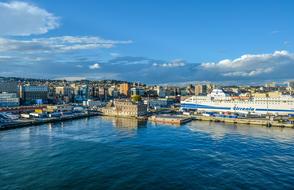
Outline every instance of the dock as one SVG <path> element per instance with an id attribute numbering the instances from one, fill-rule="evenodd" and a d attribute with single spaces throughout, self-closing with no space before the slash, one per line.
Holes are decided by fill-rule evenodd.
<path id="1" fill-rule="evenodd" d="M 163 123 L 170 124 L 181 125 L 189 122 L 193 120 L 192 119 L 191 117 L 187 117 L 178 115 L 154 115 L 148 118 L 150 119 L 147 120 L 157 123 Z"/>
<path id="2" fill-rule="evenodd" d="M 82 113 L 71 115 L 64 116 L 60 117 L 44 118 L 30 119 L 19 120 L 14 122 L 0 124 L 0 130 L 5 130 L 19 128 L 25 127 L 32 126 L 40 125 L 48 123 L 54 123 L 72 120 L 75 120 L 90 117 L 102 115 L 98 112 L 92 112 L 90 113 Z"/>
<path id="3" fill-rule="evenodd" d="M 239 124 L 257 125 L 268 126 L 281 127 L 294 128 L 294 123 L 284 123 L 276 121 L 272 121 L 267 119 L 257 118 L 231 118 L 217 117 L 209 116 L 197 115 L 196 117 L 195 115 L 195 120 L 206 121 L 221 122 Z"/>

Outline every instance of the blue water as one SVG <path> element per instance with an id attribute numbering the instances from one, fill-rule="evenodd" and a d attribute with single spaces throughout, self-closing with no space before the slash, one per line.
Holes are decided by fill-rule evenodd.
<path id="1" fill-rule="evenodd" d="M 153 124 L 148 122 L 140 123 L 135 120 L 100 117 L 72 121 L 56 124 L 49 124 L 0 132 L 0 189 L 141 189 L 250 189 L 294 189 L 294 129 L 270 128 L 241 125 L 231 125 L 218 123 L 200 122 L 194 122 L 181 126 L 163 125 Z"/>

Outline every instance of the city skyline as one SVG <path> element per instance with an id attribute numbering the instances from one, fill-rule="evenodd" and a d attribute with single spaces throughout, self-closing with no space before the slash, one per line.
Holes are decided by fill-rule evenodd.
<path id="1" fill-rule="evenodd" d="M 293 33 L 294 28 L 291 24 L 294 17 L 293 9 L 294 5 L 293 1 L 246 1 L 238 2 L 225 0 L 221 1 L 187 1 L 181 5 L 173 1 L 123 1 L 89 1 L 85 3 L 78 1 L 72 3 L 64 1 L 53 4 L 45 0 L 40 1 L 0 1 L 0 21 L 3 25 L 0 29 L 0 76 L 11 76 L 52 79 L 111 79 L 131 81 L 138 81 L 149 84 L 161 83 L 180 83 L 192 81 L 200 81 L 250 83 L 257 83 L 265 81 L 287 81 L 293 79 L 294 67 Z"/>

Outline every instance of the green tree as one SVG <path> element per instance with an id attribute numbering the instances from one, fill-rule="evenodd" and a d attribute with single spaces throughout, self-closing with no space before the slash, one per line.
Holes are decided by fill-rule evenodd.
<path id="1" fill-rule="evenodd" d="M 139 95 L 132 95 L 131 97 L 132 101 L 136 102 L 141 101 L 141 96 Z"/>

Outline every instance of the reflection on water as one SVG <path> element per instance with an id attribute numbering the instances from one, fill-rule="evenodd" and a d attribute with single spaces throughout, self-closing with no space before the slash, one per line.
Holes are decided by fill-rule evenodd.
<path id="1" fill-rule="evenodd" d="M 194 121 L 178 127 L 139 121 L 135 119 L 107 117 L 92 117 L 92 118 L 35 126 L 0 132 L 0 189 L 115 189 L 119 190 L 132 189 L 264 189 L 268 187 L 272 189 L 293 189 L 294 173 L 294 129 L 270 128 L 258 126 L 236 125 Z"/>
<path id="2" fill-rule="evenodd" d="M 221 139 L 225 137 L 227 135 L 235 134 L 257 138 L 264 138 L 273 139 L 281 141 L 289 141 L 293 140 L 294 136 L 294 129 L 290 128 L 271 127 L 259 126 L 255 125 L 235 124 L 229 124 L 212 122 L 198 121 L 194 121 L 186 125 L 191 131 L 196 132 L 200 132 L 209 134 L 215 139 Z"/>
<path id="3" fill-rule="evenodd" d="M 121 128 L 132 129 L 137 129 L 139 127 L 146 127 L 147 123 L 147 121 L 141 120 L 139 120 L 135 118 L 129 118 L 119 117 L 115 117 L 103 116 L 102 118 L 109 121 L 113 121 L 112 122 L 115 127 Z"/>

